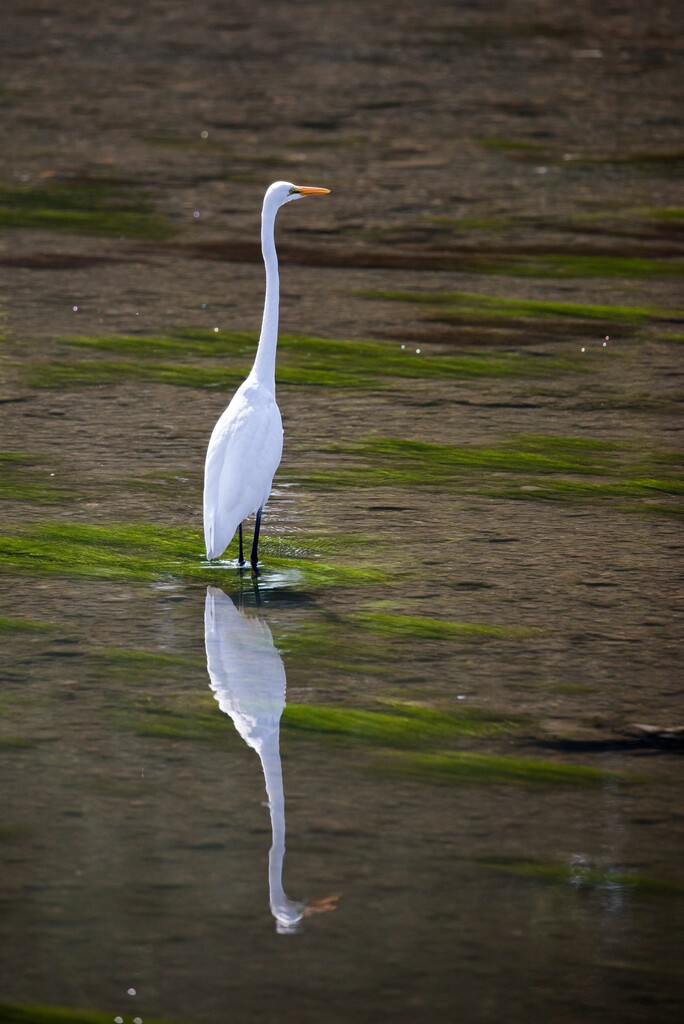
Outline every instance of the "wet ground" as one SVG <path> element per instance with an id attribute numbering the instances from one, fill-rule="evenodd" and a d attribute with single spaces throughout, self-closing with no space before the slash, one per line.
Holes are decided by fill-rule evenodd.
<path id="1" fill-rule="evenodd" d="M 677 570 L 681 546 L 682 225 L 678 7 L 511 4 L 144 4 L 10 5 L 3 13 L 1 105 L 8 143 L 0 156 L 2 597 L 2 760 L 0 1021 L 316 1021 L 673 1021 L 682 1010 L 681 624 Z M 264 293 L 257 230 L 263 189 L 276 178 L 331 187 L 332 195 L 283 209 L 278 224 L 282 297 L 277 389 L 286 432 L 284 459 L 265 516 L 260 578 L 202 560 L 201 471 L 210 429 L 252 361 Z"/>

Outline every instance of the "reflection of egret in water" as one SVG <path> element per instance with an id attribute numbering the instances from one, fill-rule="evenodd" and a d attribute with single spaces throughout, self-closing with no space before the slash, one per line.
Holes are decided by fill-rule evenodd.
<path id="1" fill-rule="evenodd" d="M 271 910 L 280 933 L 294 932 L 302 918 L 314 912 L 334 909 L 335 897 L 308 904 L 289 900 L 283 889 L 282 876 L 285 847 L 285 814 L 282 772 L 279 747 L 280 719 L 285 706 L 286 680 L 284 664 L 273 642 L 270 630 L 262 619 L 243 614 L 219 588 L 208 587 L 205 608 L 205 642 L 210 685 L 222 711 L 229 715 L 245 742 L 257 752 L 262 764 L 269 803 L 272 829 L 272 844 L 269 855 L 269 885 Z"/>

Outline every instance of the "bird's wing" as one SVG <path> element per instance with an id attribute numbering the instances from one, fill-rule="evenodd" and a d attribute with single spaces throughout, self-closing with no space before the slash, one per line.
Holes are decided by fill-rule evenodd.
<path id="1" fill-rule="evenodd" d="M 242 386 L 218 421 L 210 438 L 205 467 L 204 500 L 204 525 L 207 556 L 213 558 L 221 554 L 231 541 L 240 522 L 264 504 L 270 492 L 272 480 L 281 458 L 283 438 L 281 416 L 273 396 L 257 386 Z"/>
<path id="2" fill-rule="evenodd" d="M 282 712 L 285 706 L 285 670 L 280 654 L 274 646 L 269 626 L 260 619 L 237 610 L 230 598 L 218 588 L 208 587 L 205 605 L 205 643 L 210 684 L 221 710 L 232 718 L 239 733 L 250 746 L 260 751 L 266 738 L 278 729 Z"/>

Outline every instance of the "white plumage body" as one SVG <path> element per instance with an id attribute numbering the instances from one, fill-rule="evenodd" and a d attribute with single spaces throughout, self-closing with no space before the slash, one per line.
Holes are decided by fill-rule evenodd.
<path id="1" fill-rule="evenodd" d="M 257 554 L 261 511 L 270 494 L 273 478 L 281 459 L 283 444 L 282 420 L 275 398 L 275 367 L 278 332 L 279 283 L 277 258 L 274 236 L 274 225 L 277 212 L 281 206 L 307 195 L 327 194 L 329 189 L 296 185 L 280 181 L 272 184 L 265 194 L 261 220 L 261 240 L 266 278 L 266 290 L 261 330 L 253 368 L 214 427 L 206 455 L 204 489 L 204 528 L 207 556 L 211 560 L 222 554 L 240 527 L 239 566 L 244 565 L 241 524 L 250 514 L 257 513 L 250 562 L 257 573 Z"/>
<path id="2" fill-rule="evenodd" d="M 240 387 L 214 427 L 208 447 L 205 465 L 204 500 L 204 526 L 206 550 L 208 559 L 216 558 L 227 548 L 241 522 L 261 508 L 269 497 L 274 476 L 282 457 L 283 435 L 281 415 L 273 393 L 251 374 Z"/>

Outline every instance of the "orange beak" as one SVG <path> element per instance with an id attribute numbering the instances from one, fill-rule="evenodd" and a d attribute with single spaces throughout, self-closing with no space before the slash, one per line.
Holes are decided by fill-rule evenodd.
<path id="1" fill-rule="evenodd" d="M 331 190 L 327 188 L 301 186 L 297 186 L 295 190 L 303 196 L 328 194 Z"/>

